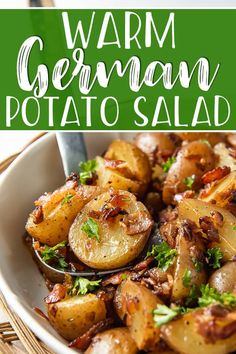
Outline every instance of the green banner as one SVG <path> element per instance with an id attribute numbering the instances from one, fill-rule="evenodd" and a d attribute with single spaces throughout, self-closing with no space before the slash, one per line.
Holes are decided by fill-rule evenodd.
<path id="1" fill-rule="evenodd" d="M 1 81 L 0 94 L 0 130 L 21 130 L 25 129 L 46 130 L 211 130 L 236 130 L 236 53 L 234 41 L 236 33 L 236 10 L 64 10 L 0 10 L 1 51 L 0 72 Z"/>

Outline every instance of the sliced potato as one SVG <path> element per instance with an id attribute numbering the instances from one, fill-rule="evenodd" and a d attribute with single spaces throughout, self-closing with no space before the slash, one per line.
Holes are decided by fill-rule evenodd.
<path id="1" fill-rule="evenodd" d="M 209 282 L 210 286 L 216 289 L 219 293 L 228 292 L 236 292 L 236 262 L 228 262 L 220 268 L 218 270 L 214 271 L 209 280 Z"/>
<path id="2" fill-rule="evenodd" d="M 107 189 L 112 187 L 113 188 L 119 190 L 126 190 L 137 195 L 141 197 L 145 191 L 146 187 L 146 185 L 145 185 L 139 181 L 135 180 L 132 179 L 130 175 L 125 175 L 121 173 L 118 169 L 112 169 L 107 167 L 105 161 L 102 157 L 97 157 L 96 159 L 97 163 L 97 167 L 96 171 L 97 175 L 97 185 L 103 188 Z"/>
<path id="3" fill-rule="evenodd" d="M 161 332 L 162 338 L 166 341 L 168 345 L 179 353 L 184 354 L 201 354 L 227 354 L 232 352 L 236 350 L 236 334 L 234 334 L 228 338 L 221 340 L 216 340 L 215 343 L 207 343 L 207 337 L 204 338 L 201 334 L 198 333 L 196 323 L 196 316 L 202 316 L 204 310 L 197 310 L 187 314 L 183 316 L 179 319 L 172 321 L 165 325 L 161 326 Z M 223 322 L 222 325 L 224 325 L 224 317 L 221 322 Z"/>
<path id="4" fill-rule="evenodd" d="M 199 269 L 196 268 L 196 262 L 200 262 L 202 261 L 196 257 L 203 254 L 204 248 L 203 244 L 200 239 L 194 239 L 190 240 L 183 236 L 180 232 L 177 238 L 176 247 L 178 254 L 175 264 L 174 269 L 172 296 L 171 295 L 172 301 L 176 302 L 181 300 L 185 298 L 189 295 L 190 290 L 193 285 L 199 286 L 206 282 L 206 275 L 203 263 L 197 263 L 203 266 Z M 184 277 L 183 276 L 190 277 L 190 281 L 185 284 Z"/>
<path id="5" fill-rule="evenodd" d="M 104 157 L 113 160 L 119 160 L 126 161 L 132 173 L 138 181 L 147 184 L 151 181 L 151 169 L 149 161 L 147 155 L 136 146 L 133 144 L 126 141 L 120 140 L 114 140 L 109 147 Z"/>
<path id="6" fill-rule="evenodd" d="M 36 206 L 36 210 L 31 213 L 26 224 L 26 230 L 32 237 L 44 244 L 51 246 L 53 246 L 67 239 L 70 227 L 78 213 L 85 204 L 94 197 L 102 192 L 100 187 L 81 185 L 78 187 L 74 187 L 74 182 L 70 181 L 63 186 L 55 191 L 51 194 L 44 195 L 35 202 Z M 42 219 L 37 223 L 35 219 L 35 215 L 40 207 L 42 214 Z"/>
<path id="7" fill-rule="evenodd" d="M 155 326 L 152 313 L 158 304 L 162 303 L 160 299 L 151 292 L 150 290 L 143 286 L 130 280 L 126 280 L 118 287 L 114 301 L 116 310 L 120 318 L 125 321 L 130 331 L 132 337 L 136 343 L 139 350 L 148 350 L 150 351 L 155 348 L 160 339 L 160 329 Z"/>
<path id="8" fill-rule="evenodd" d="M 233 171 L 225 177 L 214 183 L 213 183 L 212 187 L 208 188 L 207 188 L 206 192 L 204 189 L 200 195 L 200 199 L 206 202 L 209 202 L 214 201 L 217 206 L 224 207 L 228 209 L 234 213 L 235 215 L 236 208 L 236 204 L 232 202 L 232 198 L 234 197 L 234 193 L 236 192 L 236 171 Z"/>
<path id="9" fill-rule="evenodd" d="M 227 166 L 231 168 L 231 171 L 235 171 L 236 169 L 236 159 L 230 155 L 230 154 L 229 150 L 224 143 L 219 143 L 214 147 L 214 151 L 217 156 L 218 160 L 216 166 L 219 167 Z"/>
<path id="10" fill-rule="evenodd" d="M 204 140 L 208 141 L 211 145 L 212 146 L 216 145 L 218 143 L 225 141 L 225 134 L 219 133 L 214 133 L 200 132 L 202 133 L 196 132 L 197 133 L 191 132 L 176 132 L 174 133 L 182 139 L 182 140 L 193 141 L 200 140 Z"/>
<path id="11" fill-rule="evenodd" d="M 51 324 L 60 335 L 66 339 L 70 341 L 85 333 L 93 325 L 100 321 L 105 319 L 106 315 L 106 307 L 104 301 L 100 299 L 94 294 L 86 294 L 88 295 L 80 296 L 68 297 L 54 304 L 47 305 L 48 317 Z"/>
<path id="12" fill-rule="evenodd" d="M 195 176 L 194 177 L 196 181 L 206 172 L 214 168 L 215 164 L 215 156 L 213 151 L 211 147 L 206 143 L 199 141 L 193 141 L 183 146 L 177 155 L 176 160 L 172 165 L 169 170 L 166 179 L 164 183 L 163 192 L 163 199 L 166 204 L 172 204 L 175 193 L 181 193 L 188 189 L 188 186 L 184 182 L 187 177 Z"/>
<path id="13" fill-rule="evenodd" d="M 109 190 L 90 201 L 80 212 L 74 222 L 70 230 L 69 237 L 69 241 L 71 248 L 76 256 L 84 263 L 93 268 L 100 269 L 112 269 L 126 265 L 140 254 L 143 249 L 152 229 L 152 221 L 149 212 L 141 202 L 137 202 L 135 196 L 129 192 Z M 92 223 L 98 230 L 98 238 L 92 238 L 83 229 L 87 222 L 91 222 L 92 218 Z M 118 208 L 117 214 L 105 219 L 111 210 L 117 211 L 111 201 L 113 198 L 118 198 L 120 205 L 120 213 Z M 95 213 L 95 219 L 92 217 Z"/>
<path id="14" fill-rule="evenodd" d="M 87 350 L 86 350 L 85 354 L 135 354 L 139 351 L 127 328 L 119 327 L 121 328 L 116 328 L 105 331 L 96 335 L 93 339 L 91 344 Z"/>
<path id="15" fill-rule="evenodd" d="M 185 219 L 189 219 L 195 222 L 199 227 L 199 217 L 210 216 L 212 212 L 216 212 L 220 213 L 223 217 L 223 225 L 217 227 L 219 234 L 219 243 L 212 243 L 210 247 L 219 247 L 223 253 L 223 257 L 224 261 L 231 260 L 236 254 L 236 230 L 233 229 L 236 225 L 236 217 L 234 216 L 228 211 L 223 208 L 218 207 L 212 204 L 208 203 L 195 199 L 183 199 L 179 204 L 178 210 L 179 212 L 179 218 L 183 220 Z"/>

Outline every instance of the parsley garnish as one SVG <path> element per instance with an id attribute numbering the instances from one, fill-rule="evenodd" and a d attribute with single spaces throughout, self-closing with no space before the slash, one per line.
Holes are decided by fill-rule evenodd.
<path id="1" fill-rule="evenodd" d="M 234 231 L 236 231 L 236 224 L 233 228 Z"/>
<path id="2" fill-rule="evenodd" d="M 61 203 L 61 205 L 63 205 L 70 202 L 70 200 L 75 196 L 71 194 L 67 194 L 64 198 Z"/>
<path id="3" fill-rule="evenodd" d="M 220 304 L 226 307 L 232 308 L 236 306 L 236 297 L 234 294 L 226 292 L 221 294 L 215 289 L 210 287 L 209 284 L 205 284 L 207 285 L 202 285 L 200 288 L 201 293 L 201 297 L 199 298 L 198 303 L 200 307 L 205 307 L 210 305 L 216 303 Z"/>
<path id="4" fill-rule="evenodd" d="M 81 184 L 86 184 L 87 180 L 92 178 L 95 171 L 97 167 L 97 161 L 95 160 L 89 160 L 86 162 L 81 162 L 79 165 L 80 169 L 81 167 L 82 172 L 80 172 L 80 180 Z"/>
<path id="5" fill-rule="evenodd" d="M 124 273 L 124 274 L 121 275 L 121 278 L 122 280 L 126 280 L 128 277 L 128 275 Z"/>
<path id="6" fill-rule="evenodd" d="M 192 260 L 192 261 L 197 272 L 200 273 L 203 269 L 203 263 L 197 259 L 193 257 Z"/>
<path id="7" fill-rule="evenodd" d="M 64 241 L 58 244 L 53 247 L 50 247 L 46 245 L 44 246 L 42 252 L 41 250 L 41 254 L 42 260 L 46 263 L 54 262 L 59 265 L 58 266 L 59 269 L 63 270 L 69 266 L 65 260 L 65 257 L 61 255 L 58 251 L 58 250 L 63 248 L 66 246 L 67 242 L 68 241 Z"/>
<path id="8" fill-rule="evenodd" d="M 87 221 L 83 223 L 82 227 L 81 225 L 81 230 L 85 232 L 89 238 L 94 238 L 98 241 L 100 241 L 99 232 L 99 228 L 98 224 L 93 218 L 89 217 Z"/>
<path id="9" fill-rule="evenodd" d="M 175 249 L 171 249 L 167 243 L 166 242 L 162 242 L 161 244 L 156 245 L 152 245 L 152 250 L 148 252 L 147 253 L 147 257 L 149 256 L 153 256 L 157 262 L 157 267 L 163 270 L 164 271 L 166 271 L 173 262 L 176 255 L 177 255 L 177 251 Z"/>
<path id="10" fill-rule="evenodd" d="M 201 139 L 198 141 L 206 144 L 211 147 L 211 145 L 207 139 Z"/>
<path id="11" fill-rule="evenodd" d="M 166 162 L 162 165 L 162 168 L 164 172 L 168 172 L 173 163 L 176 162 L 176 157 L 172 157 L 168 158 Z"/>
<path id="12" fill-rule="evenodd" d="M 191 271 L 187 269 L 186 269 L 183 275 L 182 280 L 184 287 L 188 288 L 190 286 L 191 278 Z"/>
<path id="13" fill-rule="evenodd" d="M 196 303 L 197 298 L 198 300 L 199 294 L 199 290 L 196 284 L 193 284 L 191 287 L 188 297 L 186 299 L 185 304 L 188 306 L 194 304 L 192 303 Z"/>
<path id="14" fill-rule="evenodd" d="M 206 255 L 208 264 L 214 269 L 220 268 L 221 266 L 220 260 L 223 258 L 223 254 L 219 247 L 215 247 L 213 248 L 208 249 Z"/>
<path id="15" fill-rule="evenodd" d="M 92 281 L 82 277 L 76 277 L 75 281 L 74 282 L 73 287 L 69 289 L 69 295 L 73 296 L 81 294 L 81 295 L 85 295 L 88 292 L 95 290 L 96 287 L 100 286 L 101 278 L 100 280 Z"/>
<path id="16" fill-rule="evenodd" d="M 193 176 L 186 177 L 183 181 L 184 184 L 190 189 L 192 189 L 193 185 L 195 181 L 196 177 L 195 175 L 191 175 Z"/>
<path id="17" fill-rule="evenodd" d="M 168 323 L 170 321 L 178 315 L 184 312 L 181 311 L 183 311 L 181 307 L 169 308 L 168 306 L 164 305 L 158 304 L 156 308 L 156 309 L 153 310 L 153 318 L 155 323 L 157 327 L 159 327 L 164 324 Z"/>

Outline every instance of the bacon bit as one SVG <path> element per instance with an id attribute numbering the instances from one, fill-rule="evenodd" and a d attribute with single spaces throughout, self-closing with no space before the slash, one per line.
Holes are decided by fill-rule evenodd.
<path id="1" fill-rule="evenodd" d="M 104 159 L 105 163 L 105 167 L 112 169 L 123 168 L 128 166 L 128 163 L 126 161 L 120 160 L 113 160 L 105 158 Z"/>
<path id="2" fill-rule="evenodd" d="M 209 241 L 212 242 L 219 242 L 219 233 L 217 229 L 215 227 L 211 217 L 205 216 L 199 218 L 199 223 L 200 227 L 202 230 L 207 236 Z"/>
<path id="3" fill-rule="evenodd" d="M 101 211 L 100 211 L 93 210 L 89 211 L 88 215 L 93 218 L 95 219 L 99 219 L 101 215 Z"/>
<path id="4" fill-rule="evenodd" d="M 224 218 L 222 214 L 220 212 L 216 211 L 211 211 L 210 215 L 212 216 L 213 221 L 216 226 L 221 227 L 223 226 Z"/>
<path id="5" fill-rule="evenodd" d="M 128 235 L 134 235 L 147 231 L 152 228 L 153 224 L 153 222 L 151 219 L 149 214 L 145 211 L 139 211 L 132 214 L 125 215 L 123 219 L 120 222 L 122 226 L 124 226 Z"/>
<path id="6" fill-rule="evenodd" d="M 153 262 L 154 258 L 153 256 L 149 256 L 149 257 L 135 265 L 132 269 L 132 271 L 138 272 L 143 270 L 147 269 L 149 265 Z"/>
<path id="7" fill-rule="evenodd" d="M 221 167 L 218 167 L 212 170 L 205 173 L 201 178 L 202 183 L 205 184 L 211 183 L 213 182 L 221 179 L 230 173 L 231 169 L 229 168 L 231 167 L 225 166 Z"/>
<path id="8" fill-rule="evenodd" d="M 130 271 L 124 271 L 116 273 L 102 281 L 102 286 L 104 286 L 104 287 L 111 284 L 114 285 L 120 285 L 123 280 L 124 280 L 124 276 L 127 277 L 131 274 Z"/>
<path id="9" fill-rule="evenodd" d="M 160 232 L 162 239 L 168 243 L 171 248 L 175 248 L 176 244 L 176 238 L 178 234 L 179 226 L 178 228 L 178 223 L 175 221 L 170 221 L 172 222 L 167 222 L 160 227 Z"/>
<path id="10" fill-rule="evenodd" d="M 159 214 L 160 223 L 170 222 L 176 220 L 178 217 L 178 211 L 175 207 L 175 209 L 171 209 L 173 208 L 168 206 L 166 209 L 162 210 Z"/>
<path id="11" fill-rule="evenodd" d="M 141 280 L 141 284 L 142 284 L 152 291 L 153 293 L 157 295 L 165 298 L 170 296 L 173 285 L 173 277 L 169 274 L 155 267 L 145 272 Z"/>
<path id="12" fill-rule="evenodd" d="M 66 182 L 70 181 L 77 182 L 78 184 L 79 179 L 79 175 L 77 173 L 73 172 L 66 178 Z"/>
<path id="13" fill-rule="evenodd" d="M 65 298 L 67 291 L 66 287 L 64 285 L 60 284 L 55 284 L 52 291 L 48 296 L 44 298 L 44 301 L 48 304 L 56 303 Z"/>
<path id="14" fill-rule="evenodd" d="M 236 149 L 234 148 L 229 148 L 228 151 L 229 151 L 229 155 L 234 158 L 236 158 Z"/>
<path id="15" fill-rule="evenodd" d="M 99 333 L 108 329 L 113 325 L 115 319 L 109 318 L 99 322 L 94 325 L 86 332 L 81 336 L 80 336 L 71 342 L 70 342 L 68 346 L 71 348 L 76 348 L 84 351 L 85 350 L 88 348 L 91 343 L 94 336 Z"/>
<path id="16" fill-rule="evenodd" d="M 122 207 L 125 203 L 129 201 L 129 197 L 123 194 L 113 193 L 115 194 L 111 194 L 111 196 L 109 200 L 106 202 L 108 203 L 115 207 Z"/>
<path id="17" fill-rule="evenodd" d="M 174 199 L 174 201 L 178 203 L 184 199 L 193 199 L 195 196 L 195 191 L 191 190 L 188 190 L 182 193 L 175 194 Z"/>
<path id="18" fill-rule="evenodd" d="M 188 219 L 185 219 L 182 223 L 179 229 L 184 238 L 190 241 L 193 239 L 193 234 L 196 229 L 197 229 L 197 225 L 192 221 Z"/>
<path id="19" fill-rule="evenodd" d="M 71 269 L 73 272 L 80 271 L 84 271 L 86 268 L 86 266 L 82 264 L 73 262 L 69 262 L 69 265 Z"/>
<path id="20" fill-rule="evenodd" d="M 98 298 L 104 301 L 107 306 L 107 302 L 108 303 L 114 299 L 115 294 L 116 290 L 115 288 L 110 286 L 109 288 L 108 285 L 105 289 L 101 290 L 99 290 L 96 294 L 97 298 Z"/>
<path id="21" fill-rule="evenodd" d="M 44 219 L 43 210 L 42 205 L 37 205 L 32 214 L 33 216 L 33 221 L 36 225 L 37 224 L 41 223 Z"/>
<path id="22" fill-rule="evenodd" d="M 48 321 L 50 320 L 48 318 L 41 309 L 37 307 L 33 307 L 33 310 L 39 315 L 43 318 L 47 320 Z"/>
<path id="23" fill-rule="evenodd" d="M 106 203 L 101 209 L 102 210 L 97 211 L 93 210 L 89 212 L 89 216 L 94 218 L 96 219 L 100 219 L 105 221 L 115 217 L 118 215 L 123 215 L 127 214 L 127 212 L 119 207 L 114 207 L 110 208 Z"/>

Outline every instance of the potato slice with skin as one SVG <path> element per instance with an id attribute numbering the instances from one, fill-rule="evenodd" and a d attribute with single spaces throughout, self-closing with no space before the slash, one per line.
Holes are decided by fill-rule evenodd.
<path id="1" fill-rule="evenodd" d="M 197 332 L 196 321 L 196 317 L 197 313 L 200 317 L 204 310 L 197 310 L 186 314 L 179 319 L 172 321 L 165 325 L 161 326 L 161 336 L 174 351 L 175 349 L 178 353 L 185 354 L 201 354 L 225 354 L 230 353 L 236 350 L 236 334 L 234 334 L 228 338 L 221 340 L 216 340 L 215 343 L 207 343 L 207 339 Z"/>
<path id="2" fill-rule="evenodd" d="M 193 285 L 199 286 L 206 282 L 206 275 L 203 264 L 200 270 L 196 269 L 195 262 L 201 261 L 197 259 L 198 255 L 203 254 L 204 248 L 203 244 L 200 239 L 193 238 L 191 241 L 180 232 L 177 238 L 176 247 L 178 254 L 174 267 L 173 286 L 171 299 L 176 302 L 185 298 L 189 295 L 190 290 Z M 190 272 L 190 280 L 186 287 L 184 284 L 184 276 L 186 272 Z"/>
<path id="3" fill-rule="evenodd" d="M 219 293 L 230 292 L 236 292 L 236 262 L 232 261 L 234 262 L 228 262 L 225 264 L 220 268 L 213 272 L 209 280 L 209 286 L 215 288 Z"/>
<path id="4" fill-rule="evenodd" d="M 195 176 L 196 180 L 206 173 L 208 171 L 214 168 L 215 164 L 215 156 L 213 151 L 209 144 L 199 141 L 195 141 L 184 145 L 178 153 L 175 161 L 170 168 L 167 175 L 166 179 L 164 183 L 163 192 L 163 199 L 166 204 L 172 204 L 175 193 L 181 193 L 188 189 L 188 188 L 184 182 L 185 178 L 190 177 L 193 175 Z"/>
<path id="5" fill-rule="evenodd" d="M 70 341 L 85 333 L 93 325 L 105 319 L 106 315 L 106 307 L 104 301 L 100 299 L 94 294 L 88 294 L 83 296 L 83 295 L 68 297 L 54 304 L 47 305 L 48 318 L 51 324 L 60 335 L 66 339 Z"/>
<path id="6" fill-rule="evenodd" d="M 106 168 L 105 160 L 101 157 L 97 157 L 96 159 L 97 163 L 97 167 L 96 172 L 98 177 L 96 182 L 98 186 L 102 187 L 107 189 L 112 187 L 113 188 L 119 190 L 126 190 L 130 192 L 140 196 L 141 197 L 144 193 L 146 188 L 142 182 L 135 180 L 123 175 L 117 170 L 111 169 L 107 167 Z"/>
<path id="7" fill-rule="evenodd" d="M 109 190 L 90 201 L 80 212 L 74 222 L 70 230 L 69 237 L 69 241 L 71 248 L 76 256 L 84 263 L 93 268 L 100 269 L 114 269 L 126 265 L 140 254 L 143 249 L 152 229 L 152 221 L 149 212 L 142 203 L 137 201 L 134 195 L 125 191 L 119 191 Z M 121 213 L 104 221 L 103 216 L 91 220 L 98 226 L 99 241 L 94 238 L 90 238 L 86 232 L 82 230 L 83 226 L 93 214 L 102 213 L 102 210 L 110 210 L 114 207 L 109 201 L 112 197 L 120 199 L 121 205 Z M 130 218 L 134 217 L 133 224 L 128 226 L 132 228 L 137 228 L 137 232 L 130 234 L 126 227 L 122 225 L 122 220 L 128 216 Z M 121 215 L 125 213 L 127 215 Z"/>
<path id="8" fill-rule="evenodd" d="M 195 199 L 183 199 L 179 204 L 178 208 L 180 220 L 189 219 L 195 222 L 199 226 L 199 217 L 210 216 L 213 211 L 220 213 L 223 217 L 223 225 L 217 227 L 219 234 L 219 242 L 212 243 L 210 247 L 219 247 L 223 253 L 223 260 L 226 261 L 231 260 L 236 254 L 236 230 L 233 229 L 236 225 L 236 217 L 231 214 L 230 212 L 223 208 L 218 207 L 212 204 L 208 203 Z"/>
<path id="9" fill-rule="evenodd" d="M 124 320 L 130 331 L 130 333 L 137 345 L 138 349 L 151 351 L 155 348 L 160 339 L 160 329 L 155 326 L 152 313 L 158 304 L 162 303 L 161 300 L 148 289 L 140 284 L 127 279 L 118 287 L 114 301 L 116 310 L 120 318 Z"/>
<path id="10" fill-rule="evenodd" d="M 119 160 L 126 161 L 131 171 L 137 180 L 143 183 L 148 184 L 151 180 L 151 169 L 149 161 L 147 155 L 142 151 L 138 147 L 131 143 L 123 140 L 114 140 L 109 147 L 105 155 L 105 159 L 106 158 L 114 160 Z"/>
<path id="11" fill-rule="evenodd" d="M 36 206 L 42 208 L 43 219 L 40 223 L 35 223 L 34 211 L 30 215 L 27 222 L 26 227 L 27 232 L 34 238 L 44 244 L 51 246 L 53 246 L 65 240 L 67 240 L 70 227 L 78 213 L 86 203 L 98 194 L 102 193 L 101 187 L 81 185 L 76 188 L 73 181 L 69 181 L 63 186 L 55 191 L 51 194 L 44 195 L 35 202 Z M 68 196 L 70 196 L 66 202 L 62 201 Z"/>
<path id="12" fill-rule="evenodd" d="M 91 344 L 87 350 L 86 350 L 85 354 L 134 354 L 138 353 L 138 349 L 127 328 L 119 327 L 121 328 L 116 328 L 105 331 L 96 335 L 93 339 Z"/>
<path id="13" fill-rule="evenodd" d="M 200 195 L 200 199 L 206 202 L 211 202 L 213 199 L 217 205 L 221 207 L 225 207 L 230 202 L 230 198 L 232 198 L 234 192 L 236 192 L 236 171 L 234 171 L 229 174 L 215 183 L 204 193 L 204 189 Z"/>

